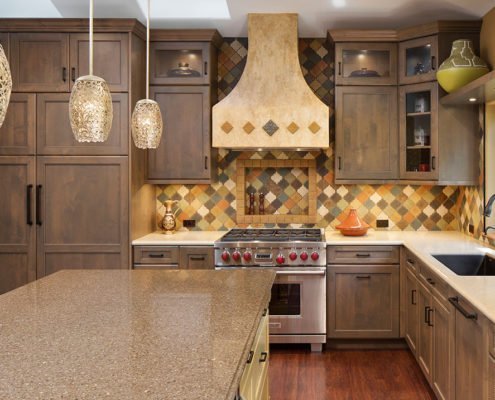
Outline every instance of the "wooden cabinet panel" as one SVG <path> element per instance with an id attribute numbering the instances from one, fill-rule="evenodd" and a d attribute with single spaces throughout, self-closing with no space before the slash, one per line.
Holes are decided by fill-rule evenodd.
<path id="1" fill-rule="evenodd" d="M 433 343 L 433 330 L 428 321 L 431 316 L 432 310 L 431 294 L 428 288 L 418 281 L 418 302 L 418 312 L 419 332 L 417 348 L 417 359 L 420 366 L 428 381 L 431 382 L 432 373 Z"/>
<path id="2" fill-rule="evenodd" d="M 485 380 L 483 366 L 487 356 L 487 350 L 484 345 L 483 326 L 483 320 L 478 314 L 476 319 L 469 319 L 464 316 L 457 310 L 455 316 L 455 400 L 474 399 L 483 399 Z M 477 313 L 468 303 L 461 299 L 458 303 L 469 313 Z"/>
<path id="3" fill-rule="evenodd" d="M 355 86 L 353 87 L 336 87 L 336 94 L 336 176 L 336 181 L 343 180 L 389 180 L 398 178 L 398 135 L 397 112 L 397 87 L 371 87 Z"/>
<path id="4" fill-rule="evenodd" d="M 488 359 L 489 357 L 488 364 L 488 386 L 487 390 L 488 392 L 487 396 L 488 400 L 495 400 L 495 358 L 489 354 Z"/>
<path id="5" fill-rule="evenodd" d="M 328 266 L 328 336 L 332 338 L 395 338 L 399 336 L 399 266 L 368 265 L 366 266 Z"/>
<path id="6" fill-rule="evenodd" d="M 98 33 L 94 35 L 94 70 L 93 74 L 104 79 L 107 83 L 111 91 L 118 92 L 123 92 L 128 91 L 128 83 L 129 79 L 128 72 L 128 60 L 129 42 L 127 34 L 111 33 Z M 89 40 L 87 34 L 70 34 L 70 43 L 71 87 L 78 77 L 89 74 Z"/>
<path id="7" fill-rule="evenodd" d="M 37 94 L 37 130 L 38 134 L 37 145 L 38 154 L 49 155 L 126 155 L 128 152 L 129 134 L 128 107 L 128 95 L 116 93 L 112 94 L 113 113 L 113 122 L 109 137 L 104 143 L 81 143 L 75 140 L 70 124 L 69 117 L 69 102 L 70 94 L 54 93 Z"/>
<path id="8" fill-rule="evenodd" d="M 327 246 L 327 262 L 330 264 L 353 264 L 357 263 L 376 264 L 395 264 L 399 262 L 399 246 L 351 246 Z"/>
<path id="9" fill-rule="evenodd" d="M 435 393 L 439 400 L 446 400 L 453 399 L 453 370 L 454 372 L 453 364 L 454 360 L 453 349 L 453 344 L 455 331 L 454 318 L 450 308 L 441 301 L 434 295 L 432 299 L 433 313 L 432 317 L 433 331 L 433 352 L 432 385 Z"/>
<path id="10" fill-rule="evenodd" d="M 405 338 L 412 352 L 416 355 L 417 351 L 418 333 L 419 326 L 418 311 L 418 288 L 417 279 L 410 270 L 406 269 L 405 272 L 406 275 L 405 280 L 405 287 L 406 295 L 405 299 L 406 303 L 405 307 L 406 313 L 406 317 L 405 322 L 406 326 L 405 331 Z"/>
<path id="11" fill-rule="evenodd" d="M 36 95 L 24 93 L 12 93 L 5 120 L 0 130 L 0 155 L 35 155 L 36 131 Z"/>
<path id="12" fill-rule="evenodd" d="M 38 157 L 37 178 L 39 203 L 37 247 L 38 274 L 39 278 L 60 269 L 75 267 L 80 268 L 128 268 L 128 157 Z"/>
<path id="13" fill-rule="evenodd" d="M 148 150 L 148 183 L 209 183 L 211 179 L 210 128 L 211 123 L 210 118 L 211 113 L 210 92 L 210 87 L 187 87 L 157 87 L 151 88 L 151 98 L 157 101 L 161 109 L 164 128 L 160 146 L 155 150 Z"/>
<path id="14" fill-rule="evenodd" d="M 19 157 L 0 157 L 0 204 L 0 262 L 0 294 L 32 281 L 36 278 L 34 210 L 35 161 L 33 157 Z"/>
<path id="15" fill-rule="evenodd" d="M 10 36 L 10 63 L 12 72 L 13 84 L 13 91 L 28 92 L 69 92 L 69 35 L 62 33 L 12 33 Z"/>
<path id="16" fill-rule="evenodd" d="M 134 246 L 134 264 L 153 264 L 170 265 L 174 265 L 178 268 L 179 260 L 179 246 Z"/>
<path id="17" fill-rule="evenodd" d="M 214 252 L 213 247 L 209 246 L 198 247 L 182 246 L 180 248 L 180 269 L 214 269 Z"/>
<path id="18" fill-rule="evenodd" d="M 10 60 L 10 51 L 9 38 L 9 34 L 7 33 L 0 33 L 0 44 L 3 48 L 5 54 L 8 60 L 9 58 Z"/>

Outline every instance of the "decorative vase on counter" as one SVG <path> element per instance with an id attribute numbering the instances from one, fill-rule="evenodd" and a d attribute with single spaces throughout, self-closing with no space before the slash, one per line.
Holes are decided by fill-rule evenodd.
<path id="1" fill-rule="evenodd" d="M 458 89 L 489 72 L 487 64 L 479 57 L 474 54 L 473 45 L 471 40 L 461 39 L 453 42 L 450 57 L 445 60 L 440 66 L 437 73 L 437 79 L 442 88 L 449 93 Z"/>
<path id="2" fill-rule="evenodd" d="M 164 200 L 165 206 L 165 214 L 163 219 L 161 223 L 161 227 L 165 234 L 172 234 L 175 232 L 176 224 L 176 219 L 175 212 L 172 211 L 173 205 L 177 203 L 177 201 L 175 200 L 166 200 L 165 202 Z"/>
<path id="3" fill-rule="evenodd" d="M 359 218 L 358 214 L 356 209 L 350 209 L 348 217 L 339 225 L 336 228 L 345 236 L 362 236 L 366 234 L 370 226 Z"/>

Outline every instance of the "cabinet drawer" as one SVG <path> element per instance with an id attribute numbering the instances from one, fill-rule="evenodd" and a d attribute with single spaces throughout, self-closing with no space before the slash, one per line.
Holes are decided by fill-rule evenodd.
<path id="1" fill-rule="evenodd" d="M 327 259 L 329 264 L 376 264 L 392 264 L 399 263 L 399 246 L 328 246 L 327 251 Z"/>
<path id="2" fill-rule="evenodd" d="M 423 284 L 431 289 L 435 295 L 440 296 L 441 300 L 447 301 L 449 286 L 440 278 L 428 267 L 424 263 L 419 263 L 419 267 L 418 271 L 420 280 Z"/>
<path id="3" fill-rule="evenodd" d="M 415 275 L 418 273 L 418 268 L 419 262 L 414 254 L 412 253 L 408 250 L 405 251 L 404 259 L 404 263 L 406 267 L 409 271 Z"/>
<path id="4" fill-rule="evenodd" d="M 134 264 L 146 264 L 150 265 L 159 264 L 179 264 L 179 248 L 175 246 L 174 247 L 150 246 L 134 246 Z"/>
<path id="5" fill-rule="evenodd" d="M 180 269 L 214 269 L 214 251 L 212 246 L 195 247 L 189 246 L 180 246 Z"/>

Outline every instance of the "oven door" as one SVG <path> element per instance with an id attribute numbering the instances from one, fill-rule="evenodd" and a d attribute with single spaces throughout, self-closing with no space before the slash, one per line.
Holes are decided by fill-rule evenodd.
<path id="1" fill-rule="evenodd" d="M 326 332 L 326 268 L 291 267 L 276 270 L 277 275 L 272 289 L 269 307 L 270 316 L 269 327 L 270 335 L 320 335 Z"/>

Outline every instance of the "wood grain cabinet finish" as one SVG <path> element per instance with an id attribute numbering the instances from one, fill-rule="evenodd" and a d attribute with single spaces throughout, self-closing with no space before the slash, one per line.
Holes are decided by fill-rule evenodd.
<path id="1" fill-rule="evenodd" d="M 13 91 L 22 92 L 69 92 L 69 35 L 64 33 L 10 33 L 10 61 L 13 83 Z"/>
<path id="2" fill-rule="evenodd" d="M 9 38 L 9 34 L 7 33 L 0 33 L 0 44 L 3 48 L 5 54 L 8 60 L 9 58 L 10 60 L 10 51 Z"/>
<path id="3" fill-rule="evenodd" d="M 0 204 L 0 294 L 16 288 L 29 282 L 36 278 L 36 243 L 34 198 L 35 184 L 35 157 L 23 156 L 10 157 L 0 156 Z"/>
<path id="4" fill-rule="evenodd" d="M 474 399 L 483 399 L 485 394 L 485 386 L 487 377 L 485 377 L 484 366 L 487 355 L 484 339 L 484 317 L 480 314 L 466 301 L 460 298 L 459 305 L 469 314 L 476 314 L 477 317 L 472 319 L 466 318 L 460 311 L 455 311 L 455 400 Z"/>
<path id="5" fill-rule="evenodd" d="M 399 173 L 398 154 L 397 87 L 352 86 L 336 87 L 336 155 L 335 176 L 336 182 L 358 180 L 389 180 L 398 179 Z"/>
<path id="6" fill-rule="evenodd" d="M 399 338 L 399 265 L 363 265 L 359 266 L 341 265 L 329 265 L 328 270 L 328 338 Z"/>
<path id="7" fill-rule="evenodd" d="M 211 129 L 211 111 L 210 88 L 203 86 L 185 86 L 175 87 L 151 87 L 150 97 L 157 101 L 161 109 L 163 120 L 163 134 L 160 145 L 157 149 L 148 151 L 148 164 L 147 179 L 149 183 L 210 183 L 212 176 Z"/>
<path id="8" fill-rule="evenodd" d="M 423 285 L 422 283 L 418 281 L 418 313 L 419 329 L 417 357 L 418 362 L 425 376 L 431 385 L 433 357 L 433 332 L 431 324 L 429 321 L 431 317 L 432 301 L 429 288 Z"/>
<path id="9" fill-rule="evenodd" d="M 11 95 L 7 113 L 3 124 L 0 130 L 0 155 L 34 155 L 36 150 L 36 95 L 31 93 L 12 93 Z"/>
<path id="10" fill-rule="evenodd" d="M 129 136 L 128 103 L 128 95 L 123 93 L 112 93 L 113 115 L 113 122 L 109 137 L 104 143 L 81 143 L 75 140 L 69 121 L 69 93 L 43 93 L 37 95 L 37 153 L 44 155 L 126 155 L 128 151 Z"/>
<path id="11" fill-rule="evenodd" d="M 94 35 L 94 75 L 104 78 L 112 92 L 127 92 L 129 87 L 128 83 L 129 79 L 128 53 L 129 43 L 128 34 L 116 33 L 98 33 Z M 87 34 L 70 34 L 70 63 L 71 67 L 70 74 L 71 88 L 77 77 L 88 75 L 89 57 L 89 42 Z"/>
<path id="12" fill-rule="evenodd" d="M 154 265 L 158 268 L 179 268 L 179 246 L 133 246 L 134 256 L 133 263 L 135 268 L 144 268 L 145 266 Z"/>
<path id="13" fill-rule="evenodd" d="M 418 341 L 419 325 L 418 284 L 415 276 L 409 269 L 405 269 L 405 289 L 406 293 L 405 300 L 405 338 L 413 355 L 417 354 Z"/>
<path id="14" fill-rule="evenodd" d="M 495 358 L 490 353 L 488 356 L 488 372 L 487 399 L 490 400 L 495 400 Z"/>
<path id="15" fill-rule="evenodd" d="M 39 156 L 37 163 L 37 223 L 38 227 L 37 244 L 37 262 L 38 278 L 63 269 L 78 268 L 94 268 L 99 269 L 128 268 L 128 245 L 129 241 L 128 222 L 128 157 L 58 157 Z"/>
<path id="16" fill-rule="evenodd" d="M 354 246 L 345 245 L 343 246 L 327 246 L 327 259 L 329 264 L 354 264 L 358 263 L 373 264 L 398 264 L 400 260 L 399 246 Z"/>
<path id="17" fill-rule="evenodd" d="M 194 246 L 180 246 L 180 269 L 214 269 L 214 251 L 212 246 L 192 247 Z"/>

